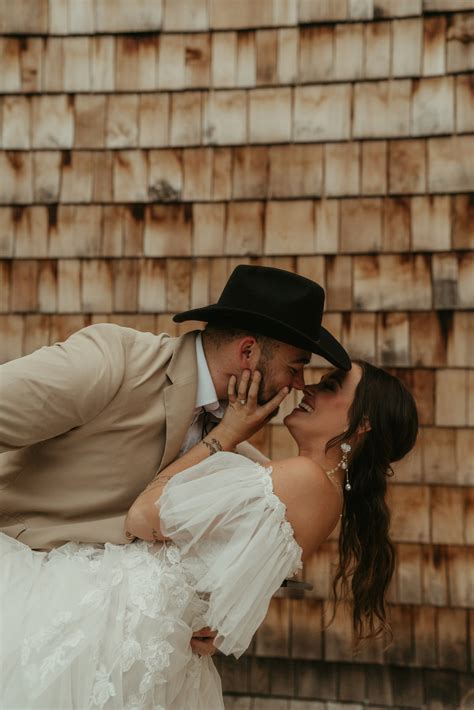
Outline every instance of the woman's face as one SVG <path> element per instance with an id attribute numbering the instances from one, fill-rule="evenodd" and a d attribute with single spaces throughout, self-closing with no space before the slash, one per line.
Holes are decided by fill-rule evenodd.
<path id="1" fill-rule="evenodd" d="M 304 395 L 300 405 L 296 408 L 285 418 L 284 423 L 297 441 L 306 433 L 313 436 L 316 434 L 328 440 L 340 434 L 348 428 L 348 413 L 354 398 L 356 388 L 362 377 L 362 370 L 360 366 L 354 363 L 351 370 L 347 372 L 334 368 L 321 378 L 319 384 L 306 386 L 304 390 Z"/>

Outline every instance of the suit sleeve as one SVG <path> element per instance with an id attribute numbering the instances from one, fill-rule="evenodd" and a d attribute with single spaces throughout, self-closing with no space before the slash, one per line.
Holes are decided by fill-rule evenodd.
<path id="1" fill-rule="evenodd" d="M 116 394 L 123 380 L 125 370 L 127 329 L 111 324 L 96 324 L 80 330 L 64 342 L 42 348 L 31 354 L 0 366 L 0 452 L 21 448 L 62 434 L 91 420 L 103 410 Z"/>

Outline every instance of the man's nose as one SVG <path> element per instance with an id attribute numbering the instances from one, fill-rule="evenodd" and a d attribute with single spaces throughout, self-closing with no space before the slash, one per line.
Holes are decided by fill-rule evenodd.
<path id="1" fill-rule="evenodd" d="M 304 373 L 303 371 L 299 371 L 294 377 L 292 383 L 292 387 L 296 389 L 301 391 L 304 390 L 305 386 Z"/>

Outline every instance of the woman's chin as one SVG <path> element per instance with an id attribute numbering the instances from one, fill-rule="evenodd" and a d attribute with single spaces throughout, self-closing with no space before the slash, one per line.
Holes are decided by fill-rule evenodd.
<path id="1" fill-rule="evenodd" d="M 284 417 L 283 422 L 284 425 L 287 426 L 293 422 L 297 419 L 298 415 L 302 411 L 297 408 L 295 408 L 288 414 Z"/>

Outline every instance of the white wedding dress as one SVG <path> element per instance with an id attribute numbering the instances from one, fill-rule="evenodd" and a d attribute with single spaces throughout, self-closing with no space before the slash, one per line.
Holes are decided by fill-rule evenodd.
<path id="1" fill-rule="evenodd" d="M 69 543 L 49 552 L 36 552 L 12 538 L 0 534 L 1 577 L 0 640 L 1 669 L 0 706 L 3 710 L 38 708 L 62 710 L 94 708 L 113 709 L 217 710 L 224 707 L 220 680 L 211 658 L 193 654 L 189 643 L 193 632 L 207 625 L 217 630 L 216 645 L 224 654 L 242 655 L 267 612 L 270 599 L 285 578 L 292 576 L 301 565 L 301 550 L 285 517 L 285 507 L 272 490 L 271 471 L 239 455 L 221 452 L 171 478 L 159 502 L 162 531 L 172 542 L 154 544 L 138 541 L 124 546 Z"/>

